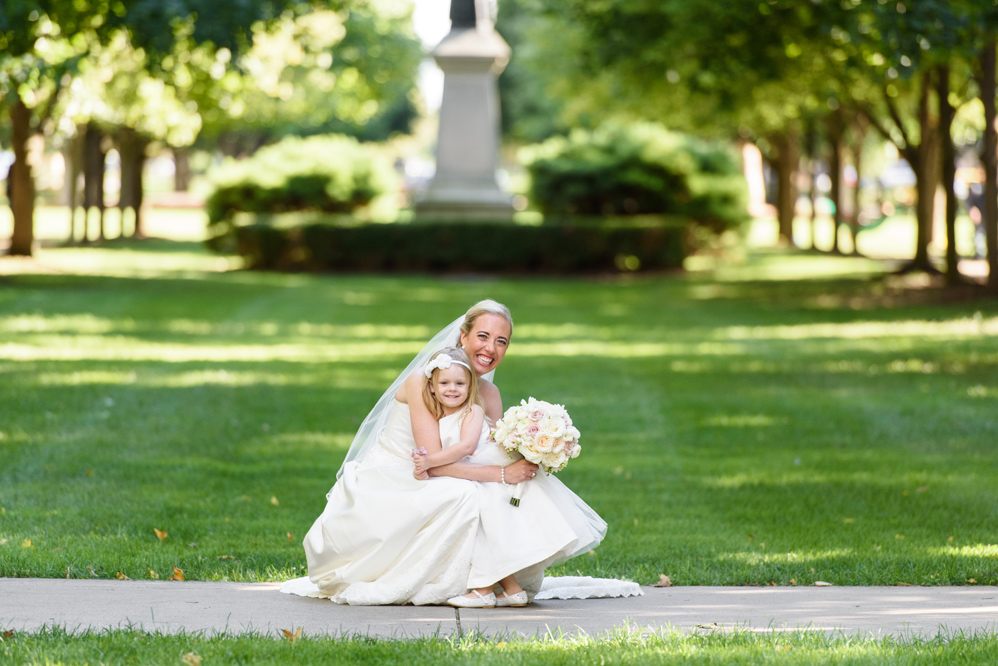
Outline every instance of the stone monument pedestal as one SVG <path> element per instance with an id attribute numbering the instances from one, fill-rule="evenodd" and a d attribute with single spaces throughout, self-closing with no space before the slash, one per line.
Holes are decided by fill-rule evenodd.
<path id="1" fill-rule="evenodd" d="M 500 188 L 496 178 L 499 148 L 500 120 L 498 93 L 496 80 L 508 61 L 510 48 L 488 21 L 479 21 L 475 27 L 455 27 L 431 54 L 445 74 L 436 155 L 436 173 L 424 197 L 415 206 L 416 217 L 439 219 L 498 219 L 511 220 L 514 212 L 511 195 Z"/>

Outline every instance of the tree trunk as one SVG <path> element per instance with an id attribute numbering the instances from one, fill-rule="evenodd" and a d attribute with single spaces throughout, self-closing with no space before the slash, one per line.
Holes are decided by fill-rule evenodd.
<path id="1" fill-rule="evenodd" d="M 121 213 L 122 225 L 122 235 L 124 235 L 125 208 L 132 208 L 134 215 L 133 237 L 145 237 L 142 229 L 141 210 L 143 199 L 143 170 L 146 157 L 145 153 L 148 141 L 133 128 L 122 128 L 117 135 L 117 140 L 121 165 L 121 195 L 118 206 Z"/>
<path id="2" fill-rule="evenodd" d="M 843 129 L 841 112 L 837 109 L 829 119 L 828 138 L 830 146 L 829 167 L 831 182 L 831 197 L 833 208 L 833 242 L 831 250 L 834 253 L 840 253 L 838 236 L 840 226 L 842 222 L 842 195 L 841 191 L 843 164 Z"/>
<path id="3" fill-rule="evenodd" d="M 791 130 L 786 131 L 771 138 L 772 144 L 777 153 L 774 163 L 777 174 L 777 195 L 776 200 L 780 238 L 793 245 L 793 224 L 795 213 L 796 195 L 795 178 L 799 168 L 799 153 L 796 133 Z"/>
<path id="4" fill-rule="evenodd" d="M 89 242 L 88 226 L 90 211 L 95 206 L 98 210 L 99 220 L 98 237 L 101 241 L 105 238 L 104 227 L 104 216 L 105 206 L 104 197 L 105 153 L 102 146 L 103 134 L 93 123 L 88 123 L 84 136 L 84 199 L 85 217 L 83 243 Z"/>
<path id="5" fill-rule="evenodd" d="M 818 136 L 816 127 L 813 123 L 809 123 L 809 127 L 807 133 L 807 144 L 809 173 L 810 227 L 811 248 L 816 250 L 815 239 L 815 235 L 817 224 L 817 213 L 816 208 L 818 199 L 816 186 L 817 176 Z"/>
<path id="6" fill-rule="evenodd" d="M 174 191 L 188 191 L 190 182 L 189 148 L 172 148 L 174 160 L 175 170 L 175 174 Z"/>
<path id="7" fill-rule="evenodd" d="M 988 287 L 991 292 L 998 292 L 998 127 L 996 127 L 996 45 L 994 40 L 983 49 L 981 56 L 981 72 L 980 89 L 985 111 L 985 127 L 983 153 L 983 160 L 985 168 L 984 203 L 982 214 L 982 222 L 984 226 L 989 270 Z"/>
<path id="8" fill-rule="evenodd" d="M 79 183 L 83 170 L 83 139 L 78 127 L 76 134 L 68 140 L 66 147 L 64 151 L 67 167 L 67 180 L 66 184 L 67 194 L 67 204 L 69 208 L 69 231 L 67 243 L 72 244 L 76 242 L 76 222 L 77 212 L 80 202 L 80 190 Z M 86 226 L 86 216 L 84 212 L 84 234 Z"/>
<path id="9" fill-rule="evenodd" d="M 936 86 L 940 112 L 939 127 L 940 150 L 942 181 L 946 199 L 946 283 L 954 286 L 960 282 L 956 244 L 956 222 L 958 202 L 955 192 L 955 184 L 956 166 L 955 149 L 952 137 L 952 125 L 956 110 L 949 102 L 948 98 L 950 86 L 950 69 L 948 65 L 940 65 L 937 69 L 937 79 Z"/>
<path id="10" fill-rule="evenodd" d="M 858 236 L 860 229 L 860 216 L 862 209 L 862 202 L 861 198 L 862 190 L 861 186 L 862 176 L 862 153 L 868 126 L 864 116 L 860 115 L 855 119 L 854 125 L 855 133 L 852 144 L 852 150 L 856 181 L 852 200 L 853 214 L 850 223 L 854 255 L 859 255 L 858 244 Z"/>
<path id="11" fill-rule="evenodd" d="M 33 219 L 35 196 L 33 177 L 31 166 L 28 161 L 28 140 L 31 134 L 31 111 L 16 92 L 11 94 L 15 100 L 10 110 L 12 129 L 12 146 L 15 158 L 9 173 L 11 207 L 13 215 L 13 230 L 9 251 L 9 255 L 31 256 L 33 251 Z"/>
<path id="12" fill-rule="evenodd" d="M 910 268 L 914 270 L 924 270 L 928 272 L 938 272 L 929 260 L 928 247 L 932 239 L 935 193 L 940 179 L 939 136 L 938 119 L 932 117 L 930 105 L 931 79 L 927 71 L 922 78 L 919 112 L 920 142 L 914 149 L 919 155 L 915 166 L 917 199 L 916 206 L 917 227 L 916 254 Z"/>

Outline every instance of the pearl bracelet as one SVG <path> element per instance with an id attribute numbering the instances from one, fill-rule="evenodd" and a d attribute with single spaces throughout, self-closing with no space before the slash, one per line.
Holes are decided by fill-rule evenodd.
<path id="1" fill-rule="evenodd" d="M 500 469 L 501 481 L 503 485 L 510 485 L 505 480 L 504 472 L 505 468 L 505 466 L 501 466 Z"/>

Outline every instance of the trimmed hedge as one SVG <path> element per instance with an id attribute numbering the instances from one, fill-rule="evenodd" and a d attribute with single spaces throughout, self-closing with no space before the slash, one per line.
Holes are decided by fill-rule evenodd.
<path id="1" fill-rule="evenodd" d="M 747 218 L 747 189 L 738 158 L 727 145 L 701 141 L 650 123 L 638 123 L 626 126 L 607 126 L 591 132 L 578 129 L 566 137 L 553 137 L 541 144 L 523 149 L 522 155 L 531 176 L 530 201 L 547 217 L 569 215 L 635 215 L 660 214 L 684 216 L 716 232 L 737 226 Z"/>
<path id="2" fill-rule="evenodd" d="M 360 143 L 350 137 L 331 135 L 305 138 L 289 137 L 276 144 L 262 148 L 250 158 L 238 161 L 229 159 L 211 172 L 214 189 L 206 201 L 211 239 L 208 245 L 214 249 L 221 249 L 235 236 L 236 218 L 243 213 L 270 214 L 292 211 L 311 211 L 355 215 L 379 197 L 397 192 L 399 188 L 398 176 L 381 151 L 372 145 Z"/>
<path id="3" fill-rule="evenodd" d="M 684 221 L 643 221 L 626 223 L 607 222 L 528 226 L 497 222 L 364 224 L 352 226 L 320 223 L 284 228 L 266 222 L 237 227 L 238 247 L 249 268 L 260 269 L 332 271 L 407 272 L 568 273 L 672 269 L 681 267 L 685 257 L 689 225 Z"/>

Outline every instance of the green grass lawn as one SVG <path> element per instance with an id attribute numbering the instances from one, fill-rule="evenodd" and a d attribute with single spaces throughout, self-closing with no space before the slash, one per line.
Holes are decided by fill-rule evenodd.
<path id="1" fill-rule="evenodd" d="M 235 259 L 208 255 L 191 239 L 42 250 L 34 262 L 0 258 L 0 576 L 165 578 L 178 566 L 188 580 L 279 580 L 305 574 L 300 540 L 319 511 L 353 433 L 377 396 L 431 334 L 481 297 L 508 303 L 516 321 L 513 343 L 497 378 L 507 404 L 529 396 L 566 404 L 582 433 L 583 454 L 561 476 L 609 522 L 609 535 L 597 551 L 560 566 L 554 573 L 623 577 L 648 585 L 664 573 L 678 584 L 998 585 L 998 301 L 963 301 L 946 305 L 932 289 L 908 290 L 871 260 L 754 250 L 743 264 L 681 274 L 570 279 L 407 276 L 336 276 L 234 272 Z M 623 645 L 611 637 L 592 642 L 526 643 L 424 641 L 408 648 L 351 640 L 358 662 L 390 660 L 399 648 L 410 661 L 675 663 L 822 663 L 907 663 L 994 662 L 998 647 L 992 637 L 896 644 L 797 636 L 788 642 L 745 634 L 738 637 L 651 637 Z M 290 646 L 259 637 L 143 637 L 123 631 L 75 638 L 47 633 L 9 638 L 0 647 L 16 663 L 127 661 L 140 649 L 149 663 L 178 662 L 187 651 L 211 656 L 211 663 L 239 663 L 245 650 L 263 663 L 284 661 L 290 648 L 304 663 L 347 648 L 316 638 Z"/>
<path id="2" fill-rule="evenodd" d="M 992 664 L 998 661 L 998 637 L 991 635 L 943 635 L 931 638 L 887 639 L 864 639 L 808 633 L 757 634 L 748 632 L 685 635 L 679 631 L 650 634 L 622 629 L 608 636 L 571 638 L 548 636 L 539 640 L 505 639 L 501 637 L 426 638 L 409 641 L 304 637 L 293 642 L 260 635 L 234 637 L 194 635 L 166 636 L 129 630 L 73 635 L 57 629 L 0 640 L 0 654 L 8 664 L 165 664 L 214 666 L 221 664 L 293 664 L 354 665 L 407 663 L 413 666 L 440 666 L 448 664 L 546 664 L 572 666 L 649 664 L 676 665 L 780 664 L 787 665 L 838 664 L 873 666 L 949 666 L 953 664 Z"/>
<path id="3" fill-rule="evenodd" d="M 889 282 L 869 280 L 877 265 L 869 260 L 756 253 L 747 265 L 716 273 L 571 279 L 518 279 L 293 275 L 214 271 L 218 260 L 195 244 L 159 242 L 43 251 L 37 261 L 73 272 L 7 275 L 0 289 L 0 576 L 164 578 L 177 566 L 189 580 L 277 580 L 305 573 L 300 539 L 319 512 L 352 434 L 376 396 L 431 333 L 480 297 L 495 297 L 511 306 L 517 323 L 512 346 L 497 378 L 507 403 L 531 396 L 566 404 L 583 433 L 584 454 L 563 472 L 563 479 L 606 518 L 611 531 L 598 551 L 561 566 L 557 572 L 622 577 L 650 584 L 666 573 L 677 584 L 998 584 L 998 463 L 993 451 L 998 428 L 998 302 L 873 307 L 890 296 Z"/>

